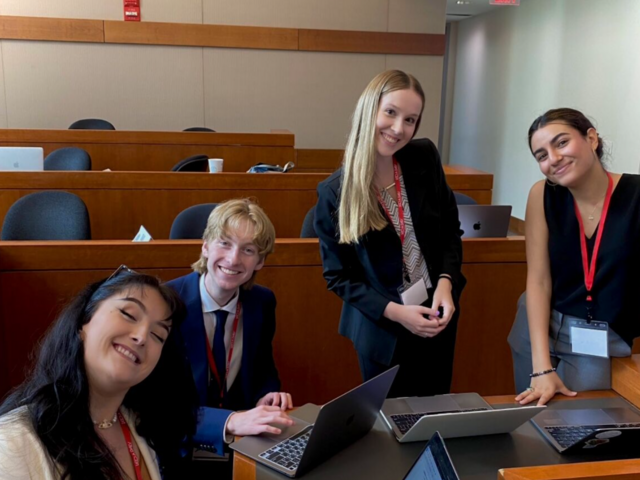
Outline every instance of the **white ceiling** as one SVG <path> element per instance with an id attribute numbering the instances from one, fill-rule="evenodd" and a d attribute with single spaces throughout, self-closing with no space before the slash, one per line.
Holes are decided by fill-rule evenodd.
<path id="1" fill-rule="evenodd" d="M 447 22 L 459 21 L 473 16 L 482 14 L 502 8 L 520 8 L 515 6 L 490 5 L 490 0 L 447 0 L 446 17 Z M 520 0 L 521 4 L 527 0 Z"/>

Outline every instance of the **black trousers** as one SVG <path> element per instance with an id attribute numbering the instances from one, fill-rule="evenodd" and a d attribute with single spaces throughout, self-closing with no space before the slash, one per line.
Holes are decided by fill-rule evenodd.
<path id="1" fill-rule="evenodd" d="M 364 382 L 396 365 L 400 366 L 399 370 L 387 398 L 418 396 L 429 396 L 449 393 L 451 388 L 455 343 L 458 319 L 458 310 L 448 325 L 438 336 L 431 338 L 424 338 L 411 334 L 406 328 L 399 336 L 395 351 L 390 365 L 384 365 L 358 354 L 359 363 Z"/>

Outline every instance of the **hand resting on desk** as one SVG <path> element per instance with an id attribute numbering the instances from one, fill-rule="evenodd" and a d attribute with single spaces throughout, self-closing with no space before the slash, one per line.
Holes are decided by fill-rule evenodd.
<path id="1" fill-rule="evenodd" d="M 281 429 L 269 425 L 274 424 L 288 426 L 292 426 L 295 422 L 278 406 L 261 405 L 245 412 L 237 412 L 232 414 L 229 418 L 227 424 L 227 433 L 237 436 L 257 435 L 265 432 L 276 434 L 281 434 Z"/>

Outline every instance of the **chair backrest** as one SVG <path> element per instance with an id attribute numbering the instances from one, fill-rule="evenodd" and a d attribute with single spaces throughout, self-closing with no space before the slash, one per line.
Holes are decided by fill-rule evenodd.
<path id="1" fill-rule="evenodd" d="M 174 220 L 170 232 L 170 239 L 202 239 L 209 216 L 213 210 L 218 204 L 214 203 L 208 203 L 204 204 L 200 204 L 189 207 L 178 214 Z"/>
<path id="2" fill-rule="evenodd" d="M 69 129 L 80 129 L 103 130 L 116 130 L 113 124 L 105 120 L 101 119 L 82 119 L 72 123 L 69 127 Z"/>
<path id="3" fill-rule="evenodd" d="M 458 192 L 454 192 L 454 194 L 456 201 L 457 205 L 476 205 L 479 203 L 474 199 L 464 194 Z"/>
<path id="4" fill-rule="evenodd" d="M 318 238 L 314 228 L 315 210 L 315 204 L 307 213 L 304 218 L 301 231 L 300 238 Z"/>
<path id="5" fill-rule="evenodd" d="M 87 209 L 82 199 L 74 194 L 62 191 L 42 191 L 29 194 L 16 201 L 9 209 L 4 219 L 0 238 L 5 241 L 12 240 L 91 240 L 90 220 Z"/>
<path id="6" fill-rule="evenodd" d="M 85 150 L 75 147 L 65 147 L 53 151 L 44 159 L 44 170 L 91 170 L 91 157 Z"/>
<path id="7" fill-rule="evenodd" d="M 185 132 L 211 132 L 215 133 L 215 130 L 211 129 L 207 127 L 191 127 L 183 130 Z"/>
<path id="8" fill-rule="evenodd" d="M 194 155 L 182 160 L 172 167 L 171 171 L 178 172 L 203 172 L 207 171 L 208 167 L 208 156 L 204 154 L 197 154 L 199 155 Z"/>

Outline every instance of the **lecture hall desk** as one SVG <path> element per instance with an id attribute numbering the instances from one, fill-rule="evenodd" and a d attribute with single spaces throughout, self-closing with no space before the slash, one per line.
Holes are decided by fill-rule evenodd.
<path id="1" fill-rule="evenodd" d="M 178 213 L 190 206 L 202 203 L 217 203 L 231 198 L 255 197 L 274 223 L 278 237 L 283 238 L 299 237 L 304 217 L 317 200 L 317 184 L 329 176 L 325 173 L 248 174 L 244 173 L 227 173 L 111 172 L 46 171 L 42 172 L 3 172 L 0 188 L 0 225 L 12 204 L 21 197 L 33 192 L 45 190 L 62 190 L 74 193 L 83 199 L 88 208 L 91 224 L 92 239 L 132 239 L 143 224 L 154 239 L 167 239 L 174 219 Z M 479 203 L 491 204 L 492 175 L 476 171 L 468 172 L 467 167 L 445 167 L 448 181 L 452 189 L 476 198 Z"/>
<path id="2" fill-rule="evenodd" d="M 92 169 L 100 171 L 108 168 L 114 171 L 170 171 L 173 166 L 183 159 L 196 154 L 205 154 L 212 158 L 224 158 L 224 171 L 231 172 L 245 172 L 252 166 L 258 163 L 277 164 L 283 165 L 290 161 L 295 161 L 295 135 L 287 130 L 273 130 L 269 133 L 166 132 L 138 131 L 64 130 L 10 129 L 0 129 L 0 146 L 34 146 L 43 148 L 45 156 L 52 151 L 64 147 L 79 147 L 87 151 L 92 159 Z"/>
<path id="3" fill-rule="evenodd" d="M 531 425 L 525 423 L 512 438 L 501 435 L 488 437 L 448 440 L 448 449 L 461 479 L 535 480 L 636 480 L 640 478 L 640 459 L 595 461 L 589 460 L 594 456 L 586 455 L 577 458 L 563 457 L 556 453 L 552 449 Z M 374 458 L 383 457 L 388 460 L 379 467 L 388 470 L 398 467 L 397 475 L 388 478 L 400 480 L 423 447 L 424 443 L 398 445 L 392 438 L 382 437 L 385 441 L 381 442 L 380 432 L 374 432 L 348 448 L 350 454 L 330 460 L 334 465 L 320 466 L 318 470 L 309 472 L 307 476 L 316 479 L 334 478 L 340 465 L 363 472 L 362 478 L 368 478 L 367 469 L 375 471 Z M 557 396 L 552 403 L 553 408 L 571 408 L 571 403 L 577 408 L 597 408 L 606 404 L 620 406 L 631 404 L 640 409 L 640 354 L 628 358 L 612 360 L 612 390 L 580 393 L 576 398 Z M 285 478 L 262 467 L 258 470 L 254 461 L 240 454 L 234 453 L 233 480 L 265 480 L 273 478 Z M 496 406 L 513 402 L 513 395 L 484 397 L 489 403 Z M 531 465 L 539 462 L 543 465 L 522 467 L 501 468 L 494 465 L 502 463 Z M 380 451 L 380 443 L 386 446 L 385 440 L 391 444 Z M 392 458 L 396 458 L 390 469 L 388 462 Z M 405 465 L 399 465 L 400 454 Z M 347 462 L 355 462 L 357 466 L 351 465 L 347 466 Z M 382 424 L 376 427 L 387 430 Z M 366 454 L 377 448 L 377 452 Z"/>
<path id="4" fill-rule="evenodd" d="M 129 241 L 51 242 L 0 242 L 0 389 L 0 396 L 22 380 L 29 353 L 55 317 L 60 305 L 88 283 L 108 276 L 122 263 L 136 270 L 156 274 L 165 281 L 189 273 L 189 265 L 199 258 L 200 242 L 159 240 L 148 243 L 133 243 Z M 318 244 L 316 239 L 277 239 L 275 251 L 257 277 L 257 282 L 274 290 L 277 298 L 277 329 L 274 345 L 275 356 L 284 388 L 292 394 L 297 405 L 310 402 L 321 404 L 359 384 L 360 378 L 356 355 L 350 342 L 337 333 L 341 302 L 336 295 L 328 291 L 323 277 Z M 524 240 L 521 236 L 490 240 L 484 239 L 464 240 L 464 272 L 468 281 L 462 300 L 455 361 L 453 391 L 475 391 L 487 395 L 513 391 L 511 356 L 506 339 L 516 311 L 516 301 L 525 286 Z"/>

